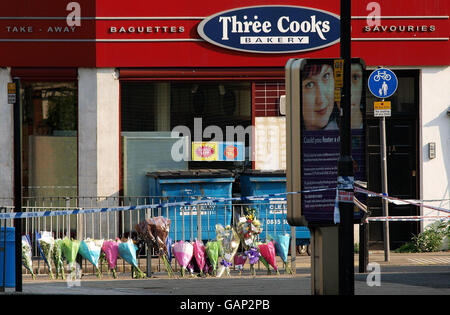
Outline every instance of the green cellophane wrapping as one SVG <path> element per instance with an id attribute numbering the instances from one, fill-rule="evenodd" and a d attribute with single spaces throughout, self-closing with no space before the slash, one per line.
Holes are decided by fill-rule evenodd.
<path id="1" fill-rule="evenodd" d="M 76 259 L 80 245 L 80 241 L 76 240 L 72 240 L 67 237 L 65 237 L 62 241 L 62 252 L 68 263 L 70 273 L 74 278 L 76 269 L 74 263 Z"/>
<path id="2" fill-rule="evenodd" d="M 218 257 L 220 256 L 222 250 L 221 249 L 221 242 L 219 241 L 208 241 L 206 245 L 205 251 L 212 266 L 213 270 L 213 274 L 216 275 L 217 265 L 218 261 Z"/>

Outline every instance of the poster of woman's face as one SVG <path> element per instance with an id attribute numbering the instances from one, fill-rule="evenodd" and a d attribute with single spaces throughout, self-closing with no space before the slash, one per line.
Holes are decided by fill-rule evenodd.
<path id="1" fill-rule="evenodd" d="M 304 130 L 334 130 L 338 129 L 337 116 L 337 109 L 340 104 L 336 104 L 334 93 L 335 88 L 334 73 L 333 67 L 329 64 L 312 64 L 305 67 L 302 78 L 302 117 Z M 351 129 L 363 129 L 363 116 L 361 103 L 362 99 L 363 85 L 363 71 L 361 63 L 353 63 L 351 66 Z"/>
<path id="2" fill-rule="evenodd" d="M 337 129 L 338 127 L 336 121 L 332 115 L 334 108 L 334 76 L 333 67 L 328 64 L 315 64 L 306 66 L 303 75 L 301 89 L 302 87 L 302 105 L 303 126 L 306 130 Z"/>

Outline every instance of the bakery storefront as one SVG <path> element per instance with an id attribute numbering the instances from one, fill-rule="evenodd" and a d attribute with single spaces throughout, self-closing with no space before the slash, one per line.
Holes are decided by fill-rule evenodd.
<path id="1" fill-rule="evenodd" d="M 136 179 L 142 167 L 149 171 L 163 170 L 226 169 L 237 171 L 247 169 L 274 171 L 286 169 L 285 113 L 280 101 L 285 93 L 285 64 L 289 58 L 339 58 L 339 0 L 301 1 L 286 0 L 273 6 L 266 1 L 235 1 L 219 2 L 203 1 L 149 2 L 144 0 L 122 1 L 65 1 L 47 0 L 35 2 L 18 1 L 0 4 L 0 114 L 3 122 L 0 126 L 0 199 L 7 200 L 13 197 L 13 132 L 12 105 L 8 103 L 8 83 L 15 81 L 19 89 L 22 107 L 23 175 L 23 192 L 25 197 L 71 196 L 96 196 L 115 197 L 148 195 L 147 187 Z M 392 69 L 399 79 L 398 91 L 392 98 L 392 117 L 387 120 L 389 194 L 402 199 L 441 200 L 433 205 L 448 208 L 450 173 L 450 120 L 446 113 L 450 104 L 449 2 L 444 0 L 422 1 L 365 1 L 352 2 L 352 56 L 364 59 L 368 73 L 380 65 Z M 365 113 L 367 176 L 370 191 L 381 192 L 379 129 L 379 120 L 373 114 L 373 98 L 366 92 Z M 391 229 L 394 246 L 408 239 L 430 222 L 412 223 L 392 222 Z M 208 150 L 196 150 L 195 143 L 212 141 L 219 143 L 235 142 L 241 144 L 225 158 L 207 156 Z M 435 211 L 413 206 L 391 205 L 390 215 L 435 215 Z M 370 241 L 382 243 L 382 228 L 374 221 Z M 373 216 L 381 216 L 381 204 L 374 202 L 371 206 Z M 429 156 L 429 143 L 434 143 L 436 156 Z M 180 150 L 171 152 L 175 142 Z"/>

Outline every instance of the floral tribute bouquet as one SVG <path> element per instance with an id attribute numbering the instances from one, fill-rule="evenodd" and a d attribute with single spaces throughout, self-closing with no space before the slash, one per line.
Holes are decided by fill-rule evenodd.
<path id="1" fill-rule="evenodd" d="M 66 237 L 62 240 L 62 252 L 68 263 L 68 267 L 70 268 L 71 280 L 75 280 L 76 276 L 76 268 L 74 264 L 75 261 L 79 250 L 80 245 L 80 241 L 76 240 L 68 239 L 70 238 Z"/>
<path id="2" fill-rule="evenodd" d="M 221 242 L 222 252 L 222 262 L 221 260 L 220 265 L 217 275 L 220 278 L 225 270 L 226 270 L 228 276 L 230 276 L 230 268 L 232 264 L 233 259 L 238 249 L 240 241 L 239 236 L 233 228 L 229 225 L 224 228 L 221 224 L 216 224 L 216 236 L 217 240 Z"/>
<path id="3" fill-rule="evenodd" d="M 55 266 L 56 274 L 56 278 L 57 280 L 60 275 L 61 279 L 65 280 L 64 268 L 63 257 L 63 240 L 61 239 L 55 239 L 54 245 L 52 253 L 52 259 Z"/>
<path id="4" fill-rule="evenodd" d="M 132 278 L 145 278 L 146 276 L 144 272 L 142 272 L 138 266 L 136 252 L 138 248 L 137 247 L 134 243 L 132 239 L 128 238 L 130 239 L 125 239 L 121 241 L 118 245 L 118 252 L 120 256 L 121 257 L 128 263 L 132 266 Z"/>
<path id="5" fill-rule="evenodd" d="M 218 262 L 218 257 L 221 256 L 221 242 L 219 241 L 208 241 L 205 248 L 208 259 L 211 265 L 213 275 L 216 275 L 217 266 Z"/>
<path id="6" fill-rule="evenodd" d="M 288 261 L 288 255 L 290 239 L 290 235 L 286 233 L 287 234 L 280 235 L 276 235 L 274 239 L 275 241 L 275 245 L 276 251 L 282 260 L 284 265 L 285 269 L 286 272 L 292 274 L 292 271 L 289 266 Z"/>
<path id="7" fill-rule="evenodd" d="M 186 270 L 193 256 L 193 246 L 190 242 L 184 241 L 177 241 L 173 246 L 173 252 L 176 259 L 179 264 L 180 264 L 181 268 L 181 276 L 184 277 L 185 273 Z"/>
<path id="8" fill-rule="evenodd" d="M 279 273 L 278 267 L 276 263 L 276 259 L 275 246 L 273 241 L 267 241 L 269 242 L 265 243 L 258 244 L 258 248 L 261 255 L 263 259 L 260 259 L 265 262 L 269 264 L 265 266 L 267 267 L 270 274 L 270 270 L 269 265 L 272 266 L 278 275 Z"/>
<path id="9" fill-rule="evenodd" d="M 115 240 L 106 240 L 108 241 L 104 241 L 102 247 L 102 251 L 107 262 L 109 269 L 112 271 L 113 277 L 115 280 L 117 277 L 116 269 L 119 252 L 118 248 L 119 244 L 118 240 L 114 241 Z"/>
<path id="10" fill-rule="evenodd" d="M 256 247 L 254 247 L 258 252 L 258 261 L 259 261 L 266 267 L 267 271 L 267 275 L 271 275 L 270 265 L 269 264 L 266 259 L 262 256 L 259 248 L 259 244 L 260 245 L 264 243 L 258 242 L 256 243 Z"/>
<path id="11" fill-rule="evenodd" d="M 146 242 L 149 250 L 152 248 L 156 251 L 163 261 L 163 262 L 170 277 L 174 276 L 173 275 L 173 271 L 169 261 L 170 249 L 170 245 L 168 237 L 171 222 L 170 219 L 160 216 L 157 217 L 149 218 L 136 225 L 136 229 L 138 236 Z"/>
<path id="12" fill-rule="evenodd" d="M 101 274 L 99 266 L 99 259 L 101 254 L 101 250 L 103 245 L 104 240 L 96 240 L 89 238 L 86 239 L 81 241 L 79 249 L 79 254 L 93 264 L 96 269 L 96 274 L 99 279 L 101 275 Z"/>
<path id="13" fill-rule="evenodd" d="M 255 209 L 247 209 L 245 217 L 240 217 L 237 227 L 237 232 L 242 242 L 244 250 L 245 250 L 244 254 L 248 257 L 250 265 L 250 270 L 252 275 L 256 275 L 254 265 L 259 260 L 260 254 L 257 247 L 256 241 L 258 236 L 262 231 L 261 223 L 256 217 L 255 213 Z"/>
<path id="14" fill-rule="evenodd" d="M 244 266 L 247 259 L 247 257 L 246 255 L 242 253 L 239 253 L 234 256 L 234 263 L 235 267 L 238 269 L 240 276 L 242 273 L 242 271 Z"/>
<path id="15" fill-rule="evenodd" d="M 23 235 L 21 240 L 22 246 L 22 262 L 24 266 L 30 273 L 33 279 L 37 279 L 33 271 L 32 258 L 32 254 L 30 240 L 29 242 L 28 236 L 24 235 Z"/>
<path id="16" fill-rule="evenodd" d="M 206 249 L 202 241 L 196 240 L 193 244 L 193 254 L 200 270 L 200 276 L 204 275 L 203 271 L 205 266 L 206 260 Z"/>
<path id="17" fill-rule="evenodd" d="M 39 234 L 37 234 L 38 236 L 38 243 L 41 255 L 44 259 L 45 262 L 48 267 L 50 278 L 54 280 L 54 276 L 52 270 L 52 263 L 51 265 L 52 257 L 52 253 L 54 245 L 54 239 L 51 232 L 44 231 Z"/>

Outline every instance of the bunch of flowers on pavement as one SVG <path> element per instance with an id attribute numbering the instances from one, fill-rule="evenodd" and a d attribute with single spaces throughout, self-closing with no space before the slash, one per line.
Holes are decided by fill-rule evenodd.
<path id="1" fill-rule="evenodd" d="M 219 241 L 213 241 L 211 240 L 207 242 L 206 247 L 206 253 L 212 269 L 212 275 L 214 275 L 215 276 L 217 272 L 218 258 L 221 254 L 221 242 Z"/>
<path id="2" fill-rule="evenodd" d="M 96 269 L 96 273 L 97 277 L 101 277 L 101 274 L 99 266 L 99 260 L 104 240 L 97 240 L 89 238 L 86 239 L 81 241 L 80 245 L 79 250 L 80 255 L 86 259 L 91 263 L 93 264 Z"/>
<path id="3" fill-rule="evenodd" d="M 55 239 L 54 245 L 52 253 L 52 259 L 55 266 L 56 274 L 56 280 L 59 277 L 64 280 L 65 280 L 64 266 L 63 247 L 63 240 L 61 239 Z"/>
<path id="4" fill-rule="evenodd" d="M 243 253 L 237 253 L 234 257 L 234 263 L 235 267 L 239 272 L 240 275 L 242 275 L 242 272 L 244 268 L 245 263 L 247 260 L 247 256 Z"/>
<path id="5" fill-rule="evenodd" d="M 44 261 L 48 268 L 49 274 L 51 278 L 51 279 L 55 279 L 53 274 L 51 260 L 52 262 L 52 253 L 54 245 L 54 239 L 52 235 L 52 232 L 44 231 L 39 234 L 40 233 L 37 233 L 38 237 L 38 244 L 41 255 L 43 257 Z"/>
<path id="6" fill-rule="evenodd" d="M 284 266 L 286 272 L 292 274 L 292 270 L 290 269 L 288 259 L 288 255 L 290 240 L 290 236 L 287 232 L 286 234 L 279 234 L 274 237 L 276 251 L 277 253 L 280 257 L 283 262 Z"/>
<path id="7" fill-rule="evenodd" d="M 64 256 L 68 263 L 69 273 L 71 276 L 71 280 L 75 281 L 76 275 L 76 266 L 75 264 L 80 245 L 80 241 L 78 240 L 74 240 L 67 237 L 65 237 L 62 241 L 62 251 Z"/>
<path id="8" fill-rule="evenodd" d="M 136 229 L 138 236 L 146 242 L 148 250 L 152 249 L 158 253 L 162 260 L 170 277 L 174 276 L 173 275 L 173 271 L 169 261 L 169 256 L 171 256 L 170 242 L 168 235 L 169 235 L 171 220 L 160 216 L 158 217 L 148 218 L 136 225 Z"/>
<path id="9" fill-rule="evenodd" d="M 204 274 L 204 269 L 206 262 L 206 249 L 202 241 L 196 240 L 193 244 L 193 254 L 198 266 L 200 271 L 200 275 L 203 276 Z"/>
<path id="10" fill-rule="evenodd" d="M 265 243 L 262 243 L 258 244 L 258 248 L 262 259 L 271 266 L 273 267 L 277 274 L 279 274 L 278 265 L 277 267 L 276 260 L 276 253 L 275 246 L 273 241 L 270 240 Z M 267 267 L 269 272 L 271 272 L 267 264 L 266 267 L 266 269 Z"/>
<path id="11" fill-rule="evenodd" d="M 119 248 L 119 243 L 118 239 L 116 240 L 107 240 L 103 242 L 102 249 L 103 254 L 108 265 L 109 270 L 112 272 L 114 280 L 115 279 L 117 278 L 116 265 L 117 267 L 117 261 L 119 253 L 118 246 Z"/>
<path id="12" fill-rule="evenodd" d="M 138 265 L 136 252 L 138 248 L 134 243 L 132 239 L 128 238 L 121 241 L 118 245 L 118 252 L 120 256 L 121 257 L 128 263 L 132 266 L 132 278 L 144 278 L 146 277 L 145 273 L 141 271 Z"/>
<path id="13" fill-rule="evenodd" d="M 261 223 L 256 217 L 255 209 L 247 209 L 246 213 L 244 217 L 240 217 L 237 227 L 237 232 L 241 240 L 244 252 L 248 259 L 250 264 L 250 270 L 252 275 L 256 275 L 255 269 L 254 265 L 258 262 L 260 255 L 256 242 L 258 238 L 258 236 L 262 231 Z"/>
<path id="14" fill-rule="evenodd" d="M 36 279 L 36 277 L 33 270 L 32 257 L 31 245 L 28 236 L 24 235 L 22 238 L 21 242 L 22 246 L 22 263 L 24 266 L 30 273 L 33 279 Z"/>
<path id="15" fill-rule="evenodd" d="M 176 259 L 179 264 L 180 264 L 181 268 L 181 276 L 183 277 L 185 276 L 185 272 L 193 256 L 193 246 L 190 242 L 184 241 L 177 241 L 173 246 L 173 252 Z"/>

